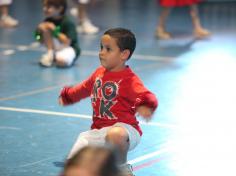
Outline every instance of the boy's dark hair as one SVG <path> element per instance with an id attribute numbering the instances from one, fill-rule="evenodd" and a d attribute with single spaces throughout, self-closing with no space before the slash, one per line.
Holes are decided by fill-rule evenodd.
<path id="1" fill-rule="evenodd" d="M 117 44 L 121 51 L 123 51 L 127 49 L 130 51 L 130 54 L 128 58 L 129 59 L 132 55 L 135 49 L 136 45 L 136 40 L 135 36 L 130 30 L 122 28 L 112 28 L 114 29 L 110 29 L 105 32 L 104 35 L 108 35 L 116 39 Z"/>
<path id="2" fill-rule="evenodd" d="M 44 5 L 49 6 L 53 6 L 57 8 L 63 7 L 62 11 L 61 11 L 60 15 L 64 15 L 66 11 L 67 7 L 67 1 L 65 0 L 43 0 L 43 5 L 46 6 Z"/>

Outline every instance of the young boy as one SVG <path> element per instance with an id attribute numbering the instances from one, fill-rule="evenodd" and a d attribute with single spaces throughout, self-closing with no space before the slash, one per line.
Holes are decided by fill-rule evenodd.
<path id="1" fill-rule="evenodd" d="M 99 54 L 101 65 L 88 79 L 73 87 L 65 87 L 61 92 L 59 99 L 59 103 L 62 105 L 68 105 L 79 101 L 84 98 L 90 96 L 92 101 L 93 111 L 93 122 L 91 127 L 92 129 L 86 132 L 81 133 L 78 138 L 68 156 L 70 158 L 80 149 L 84 146 L 89 145 L 104 145 L 108 144 L 116 147 L 119 154 L 118 157 L 118 161 L 122 168 L 128 172 L 128 175 L 133 175 L 130 165 L 126 164 L 127 160 L 127 154 L 128 150 L 133 150 L 140 141 L 142 133 L 141 129 L 135 115 L 136 113 L 147 119 L 150 119 L 157 106 L 157 100 L 154 94 L 145 88 L 143 84 L 136 74 L 124 63 L 131 57 L 136 45 L 136 40 L 134 34 L 129 30 L 121 28 L 115 28 L 105 32 L 101 39 L 101 48 Z"/>
<path id="2" fill-rule="evenodd" d="M 75 25 L 65 16 L 67 5 L 66 0 L 44 0 L 43 3 L 44 7 L 43 9 L 46 17 L 44 21 L 38 25 L 36 32 L 36 39 L 42 42 L 47 48 L 47 53 L 43 55 L 39 62 L 43 66 L 48 67 L 52 66 L 52 65 L 55 60 L 56 65 L 62 67 L 71 66 L 75 61 L 78 57 L 80 53 L 80 49 L 78 45 L 76 29 Z"/>

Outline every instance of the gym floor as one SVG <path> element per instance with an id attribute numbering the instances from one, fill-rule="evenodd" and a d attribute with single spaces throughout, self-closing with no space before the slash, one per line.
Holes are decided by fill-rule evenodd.
<path id="1" fill-rule="evenodd" d="M 133 165 L 135 176 L 199 176 L 220 175 L 235 176 L 236 148 L 235 127 L 236 83 L 235 79 L 236 71 L 236 3 L 231 2 L 219 3 L 204 3 L 199 6 L 200 14 L 203 26 L 213 33 L 209 38 L 201 40 L 193 39 L 191 22 L 187 7 L 174 9 L 168 19 L 167 28 L 174 36 L 169 40 L 158 40 L 154 35 L 160 9 L 154 0 L 120 0 L 109 0 L 99 1 L 88 9 L 93 22 L 100 27 L 100 32 L 95 35 L 78 34 L 82 53 L 75 66 L 67 69 L 53 68 L 43 68 L 38 65 L 39 58 L 45 50 L 34 41 L 33 32 L 38 23 L 43 19 L 41 1 L 23 0 L 15 0 L 10 9 L 11 14 L 19 20 L 20 24 L 17 28 L 9 29 L 0 28 L 0 159 L 0 175 L 9 176 L 38 176 L 43 175 L 54 176 L 59 174 L 61 170 L 60 164 L 68 153 L 79 133 L 90 128 L 92 110 L 89 99 L 68 107 L 59 106 L 57 100 L 60 91 L 63 86 L 79 83 L 90 75 L 99 65 L 98 55 L 100 38 L 105 30 L 112 27 L 123 27 L 131 29 L 137 36 L 137 47 L 133 56 L 127 63 L 142 79 L 146 87 L 157 95 L 159 102 L 159 106 L 151 122 L 147 123 L 140 118 L 143 135 L 141 143 L 134 150 L 129 153 L 128 160 Z"/>

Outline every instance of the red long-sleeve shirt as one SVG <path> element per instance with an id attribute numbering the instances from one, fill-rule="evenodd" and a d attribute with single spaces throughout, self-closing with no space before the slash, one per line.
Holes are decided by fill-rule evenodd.
<path id="1" fill-rule="evenodd" d="M 93 110 L 93 122 L 91 128 L 94 129 L 99 129 L 105 127 L 110 126 L 118 122 L 122 122 L 131 125 L 142 135 L 141 129 L 135 115 L 137 107 L 143 105 L 152 108 L 154 111 L 157 107 L 158 103 L 156 98 L 154 94 L 149 91 L 143 84 L 136 74 L 127 66 L 124 70 L 117 72 L 111 72 L 107 70 L 103 67 L 99 67 L 90 77 L 81 83 L 73 87 L 64 87 L 60 95 L 65 105 L 71 104 L 77 102 L 86 97 L 90 96 L 91 98 Z"/>

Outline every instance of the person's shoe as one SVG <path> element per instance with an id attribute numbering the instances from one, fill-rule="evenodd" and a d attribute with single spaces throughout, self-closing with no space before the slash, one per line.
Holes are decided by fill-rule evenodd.
<path id="1" fill-rule="evenodd" d="M 122 174 L 120 175 L 125 176 L 135 176 L 133 173 L 133 169 L 131 164 L 122 164 L 121 166 L 120 164 L 120 169 Z"/>
<path id="2" fill-rule="evenodd" d="M 0 22 L 1 26 L 6 27 L 14 27 L 18 25 L 19 24 L 18 20 L 15 19 L 8 15 L 3 15 L 0 20 Z"/>
<path id="3" fill-rule="evenodd" d="M 46 67 L 51 67 L 53 63 L 54 57 L 54 56 L 53 52 L 47 52 L 46 54 L 42 55 L 42 56 L 39 63 L 43 66 Z"/>
<path id="4" fill-rule="evenodd" d="M 90 34 L 97 34 L 95 33 L 99 32 L 99 28 L 92 24 L 89 20 L 86 20 L 83 22 L 78 26 L 77 27 L 77 32 L 81 33 Z"/>
<path id="5" fill-rule="evenodd" d="M 166 40 L 171 38 L 171 37 L 170 33 L 166 32 L 165 30 L 161 28 L 157 28 L 156 31 L 155 36 L 159 38 L 159 39 L 163 39 Z"/>
<path id="6" fill-rule="evenodd" d="M 211 35 L 211 34 L 207 29 L 201 28 L 200 29 L 194 30 L 194 36 L 197 38 L 202 39 L 200 38 L 205 38 Z"/>

